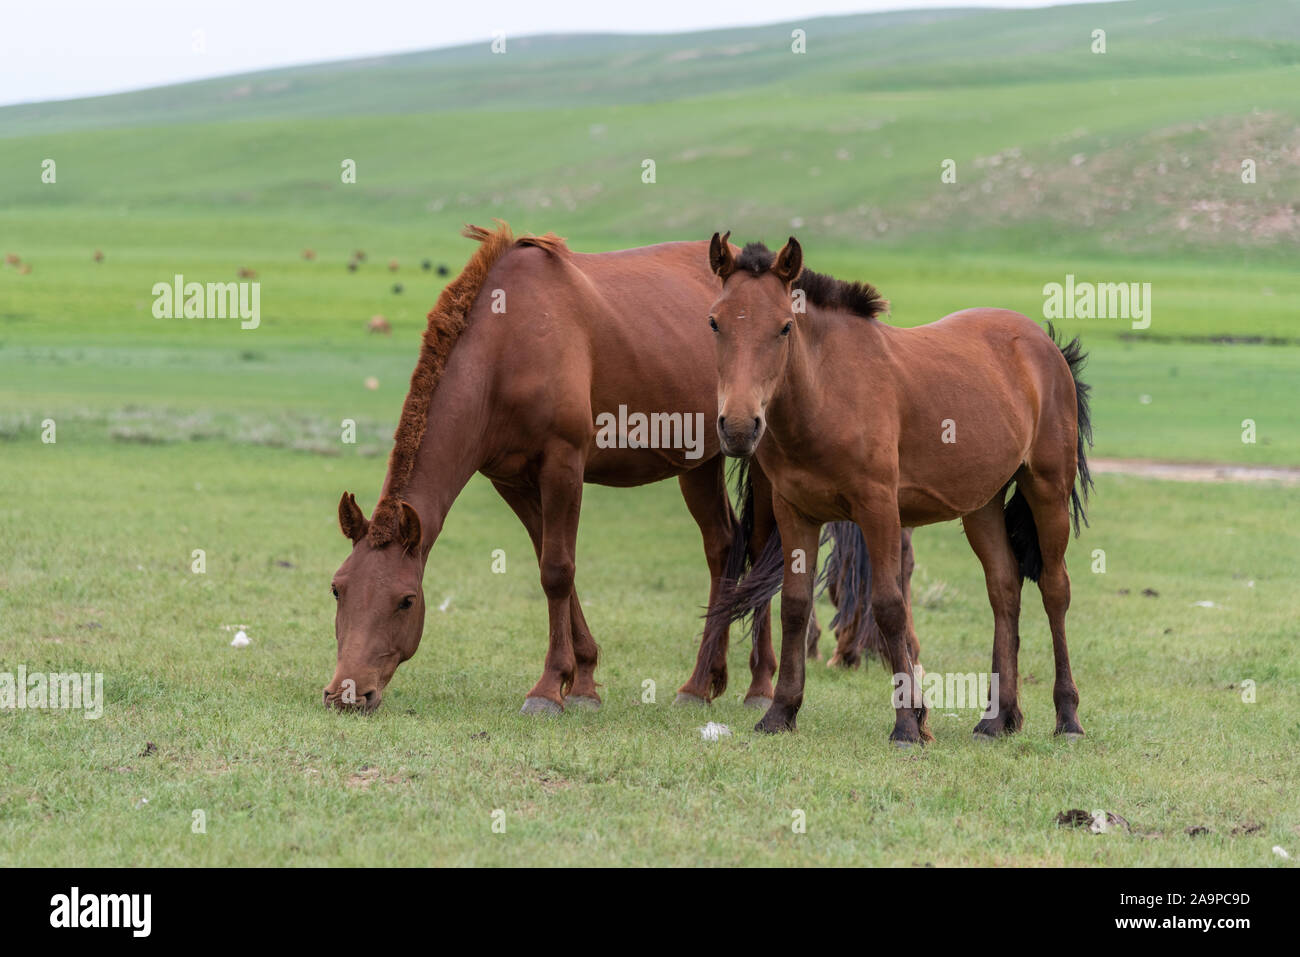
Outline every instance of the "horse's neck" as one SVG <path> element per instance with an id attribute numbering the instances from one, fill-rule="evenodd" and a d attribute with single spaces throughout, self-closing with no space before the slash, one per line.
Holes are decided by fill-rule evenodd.
<path id="1" fill-rule="evenodd" d="M 488 428 L 490 411 L 487 398 L 491 393 L 491 383 L 484 377 L 475 377 L 474 370 L 483 368 L 481 363 L 457 361 L 455 349 L 472 349 L 468 342 L 457 344 L 431 397 L 426 426 L 416 457 L 414 468 L 400 496 L 414 507 L 421 520 L 423 549 L 426 553 L 432 547 L 455 500 L 473 475 L 491 455 L 489 444 L 494 430 Z"/>
<path id="2" fill-rule="evenodd" d="M 782 381 L 769 405 L 768 420 L 770 427 L 791 437 L 810 435 L 822 401 L 819 368 L 832 357 L 832 350 L 826 340 L 828 319 L 811 312 L 795 334 Z"/>

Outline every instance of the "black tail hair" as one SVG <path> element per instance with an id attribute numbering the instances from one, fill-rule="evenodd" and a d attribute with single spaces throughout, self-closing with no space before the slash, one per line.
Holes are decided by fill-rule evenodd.
<path id="1" fill-rule="evenodd" d="M 1087 357 L 1077 336 L 1065 345 L 1052 323 L 1048 320 L 1046 331 L 1067 362 L 1075 385 L 1077 428 L 1077 480 L 1071 491 L 1071 512 L 1076 537 L 1081 533 L 1081 526 L 1088 525 L 1085 506 L 1093 484 L 1086 455 L 1086 447 L 1092 447 L 1093 441 L 1090 414 L 1090 386 L 1079 379 Z M 1037 582 L 1042 570 L 1042 559 L 1035 522 L 1027 501 L 1018 487 L 1005 507 L 1004 517 L 1013 552 L 1018 562 L 1021 578 Z"/>
<path id="2" fill-rule="evenodd" d="M 836 613 L 830 624 L 831 628 L 838 633 L 839 626 L 847 621 L 856 623 L 853 647 L 859 654 L 866 649 L 874 620 L 870 607 L 872 568 L 864 537 L 859 526 L 853 522 L 844 521 L 828 523 L 824 528 L 820 542 L 832 544 L 832 550 L 817 580 L 818 594 L 835 582 Z"/>
<path id="3" fill-rule="evenodd" d="M 756 612 L 765 607 L 781 590 L 784 578 L 784 553 L 780 532 L 774 527 L 756 561 L 751 561 L 749 549 L 754 527 L 754 491 L 746 459 L 732 473 L 735 495 L 741 504 L 740 519 L 726 566 L 726 582 L 718 605 L 707 613 L 711 623 L 720 618 L 728 624 L 749 618 L 751 639 L 756 636 L 761 623 Z M 839 602 L 832 626 L 857 618 L 859 647 L 864 645 L 873 619 L 864 604 L 870 592 L 871 567 L 864 537 L 859 527 L 853 522 L 834 522 L 823 528 L 820 544 L 833 546 L 828 561 L 815 579 L 817 594 L 823 592 L 831 581 L 838 581 Z"/>
<path id="4" fill-rule="evenodd" d="M 723 586 L 717 604 L 706 613 L 709 625 L 728 624 L 750 617 L 751 636 L 756 636 L 761 623 L 754 612 L 765 605 L 781 588 L 784 575 L 784 563 L 779 532 L 774 527 L 757 560 L 752 560 L 750 550 L 754 532 L 755 516 L 754 488 L 748 459 L 737 459 L 730 476 L 734 497 L 739 505 L 738 519 L 724 568 Z M 704 654 L 711 654 L 713 649 L 705 649 Z"/>

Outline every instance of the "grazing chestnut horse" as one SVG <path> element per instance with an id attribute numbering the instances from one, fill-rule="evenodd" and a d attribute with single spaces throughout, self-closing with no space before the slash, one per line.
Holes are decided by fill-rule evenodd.
<path id="1" fill-rule="evenodd" d="M 995 622 L 992 668 L 999 675 L 997 713 L 977 723 L 976 735 L 994 736 L 1019 730 L 1023 720 L 1018 704 L 1018 620 L 1023 577 L 1039 582 L 1055 651 L 1056 734 L 1082 735 L 1064 629 L 1071 591 L 1064 561 L 1073 507 L 1076 534 L 1090 482 L 1083 442 L 1091 439 L 1086 386 L 1077 377 L 1084 358 L 1077 339 L 1064 347 L 1024 315 L 1001 309 L 969 309 L 911 330 L 884 325 L 875 318 L 888 304 L 871 285 L 844 282 L 803 269 L 801 248 L 793 236 L 777 255 L 754 243 L 735 258 L 725 236 L 713 235 L 709 263 L 723 284 L 707 320 L 715 336 L 719 398 L 717 428 L 725 454 L 754 457 L 773 486 L 775 515 L 784 552 L 781 662 L 774 702 L 756 729 L 768 732 L 794 730 L 804 687 L 803 633 L 813 596 L 813 576 L 792 561 L 796 549 L 814 555 L 823 522 L 852 521 L 862 529 L 872 568 L 870 602 L 894 676 L 897 718 L 890 739 L 903 744 L 930 739 L 912 643 L 910 613 L 900 585 L 900 529 L 959 518 L 984 571 Z M 1014 482 L 1015 492 L 1004 511 L 1005 494 Z"/>
<path id="2" fill-rule="evenodd" d="M 495 232 L 467 226 L 466 235 L 481 243 L 462 273 L 447 285 L 432 311 L 397 430 L 381 495 L 369 520 L 349 492 L 339 501 L 339 525 L 354 547 L 333 578 L 336 612 L 337 667 L 324 693 L 325 705 L 375 710 L 398 665 L 413 656 L 422 636 L 425 607 L 421 584 L 428 556 L 455 499 L 476 471 L 486 476 L 526 526 L 538 558 L 549 614 L 549 644 L 542 675 L 525 699 L 523 713 L 559 712 L 568 704 L 600 705 L 594 674 L 598 651 L 574 589 L 575 551 L 583 482 L 632 487 L 676 476 L 691 514 L 700 527 L 712 581 L 710 607 L 716 602 L 723 581 L 735 578 L 773 529 L 770 487 L 759 470 L 752 473 L 754 508 L 749 522 L 737 522 L 729 504 L 714 419 L 717 389 L 708 331 L 698 321 L 716 294 L 703 242 L 673 243 L 596 255 L 573 253 L 555 235 L 515 237 L 504 223 Z M 726 621 L 708 620 L 695 672 L 679 692 L 679 701 L 707 701 L 722 693 L 726 684 Z M 774 666 L 769 617 L 764 609 L 753 649 L 747 703 L 766 709 L 771 702 Z M 602 445 L 596 423 L 620 413 L 655 416 L 649 434 L 626 434 Z"/>

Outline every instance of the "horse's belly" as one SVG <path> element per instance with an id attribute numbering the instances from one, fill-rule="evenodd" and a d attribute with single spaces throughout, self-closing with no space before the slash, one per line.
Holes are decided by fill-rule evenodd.
<path id="1" fill-rule="evenodd" d="M 1003 457 L 996 460 L 934 465 L 903 471 L 900 477 L 899 496 L 900 517 L 903 525 L 912 527 L 955 519 L 978 510 L 996 496 L 1021 465 L 1019 461 Z"/>
<path id="2" fill-rule="evenodd" d="M 659 481 L 679 475 L 696 467 L 702 462 L 703 456 L 688 459 L 686 450 L 637 448 L 593 449 L 586 463 L 583 480 L 588 483 L 618 487 L 634 487 Z"/>

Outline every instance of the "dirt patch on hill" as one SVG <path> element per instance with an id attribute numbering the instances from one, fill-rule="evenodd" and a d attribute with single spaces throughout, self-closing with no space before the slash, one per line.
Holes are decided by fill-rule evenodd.
<path id="1" fill-rule="evenodd" d="M 1046 150 L 1009 146 L 991 155 L 977 157 L 958 174 L 958 183 L 912 209 L 914 222 L 953 221 L 979 222 L 985 228 L 1008 228 L 1031 222 L 1056 222 L 1064 228 L 1099 230 L 1108 246 L 1128 250 L 1167 250 L 1172 238 L 1191 248 L 1267 247 L 1300 242 L 1300 131 L 1289 117 L 1263 112 L 1162 128 L 1122 141 L 1079 128 L 1061 136 Z M 1243 182 L 1243 163 L 1252 163 L 1254 182 Z"/>
<path id="2" fill-rule="evenodd" d="M 1179 463 L 1140 459 L 1114 459 L 1099 458 L 1088 460 L 1094 474 L 1123 474 L 1167 480 L 1210 483 L 1227 482 L 1276 482 L 1288 485 L 1300 485 L 1300 468 L 1277 466 L 1255 466 L 1219 463 Z"/>

